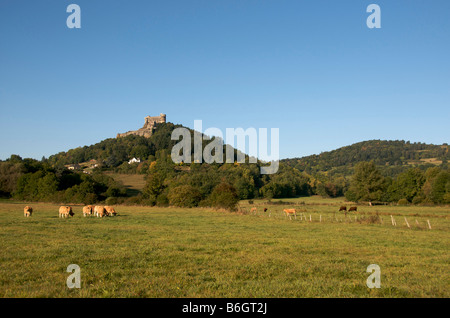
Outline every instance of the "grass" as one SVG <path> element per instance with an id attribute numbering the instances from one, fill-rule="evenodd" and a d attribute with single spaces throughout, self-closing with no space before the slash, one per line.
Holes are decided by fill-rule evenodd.
<path id="1" fill-rule="evenodd" d="M 114 179 L 114 180 L 122 183 L 125 187 L 127 191 L 127 196 L 135 196 L 142 192 L 146 183 L 145 180 L 145 175 L 139 174 L 129 174 L 109 173 L 105 173 L 110 176 Z"/>
<path id="2" fill-rule="evenodd" d="M 349 218 L 335 212 L 343 200 L 313 197 L 287 200 L 307 216 L 308 221 L 297 219 L 290 220 L 282 214 L 283 205 L 264 205 L 265 200 L 255 200 L 254 205 L 260 208 L 257 215 L 221 212 L 198 208 L 191 209 L 117 206 L 118 216 L 110 218 L 82 218 L 81 206 L 74 206 L 75 217 L 68 219 L 58 219 L 58 206 L 44 203 L 32 203 L 35 212 L 31 218 L 23 218 L 24 203 L 0 201 L 0 297 L 428 297 L 449 297 L 449 207 L 436 207 L 358 206 L 358 213 Z M 69 289 L 66 285 L 67 274 L 66 269 L 69 264 L 78 264 L 81 269 L 81 289 Z M 381 289 L 368 289 L 366 267 L 377 263 L 381 268 Z M 362 219 L 377 212 L 386 218 L 383 224 L 353 222 L 352 218 Z M 397 227 L 390 225 L 390 214 L 395 215 Z M 240 206 L 247 211 L 251 206 L 244 200 Z M 408 217 L 411 229 L 404 224 L 403 217 Z M 430 220 L 432 230 L 426 229 L 425 220 Z M 264 214 L 262 206 L 267 206 L 270 210 Z"/>

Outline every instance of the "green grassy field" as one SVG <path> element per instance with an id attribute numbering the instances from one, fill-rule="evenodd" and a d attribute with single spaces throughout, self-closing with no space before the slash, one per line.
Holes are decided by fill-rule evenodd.
<path id="1" fill-rule="evenodd" d="M 127 191 L 127 195 L 130 196 L 135 196 L 142 192 L 146 183 L 145 179 L 145 175 L 139 174 L 129 174 L 109 173 L 104 173 L 107 175 L 111 176 L 114 180 L 122 183 L 125 187 Z"/>
<path id="2" fill-rule="evenodd" d="M 326 199 L 311 197 L 282 201 L 292 203 L 288 205 L 267 205 L 266 201 L 255 200 L 253 205 L 241 201 L 242 211 L 249 211 L 252 206 L 258 206 L 258 215 L 223 212 L 197 208 L 191 209 L 117 206 L 118 216 L 107 218 L 82 218 L 81 206 L 74 206 L 75 217 L 68 219 L 58 219 L 58 205 L 33 203 L 34 212 L 31 218 L 23 218 L 24 203 L 0 201 L 0 297 L 450 297 L 449 207 L 358 206 L 358 212 L 346 218 L 342 213 L 336 213 L 343 199 Z M 378 264 L 381 269 L 381 289 L 370 289 L 366 286 L 367 268 L 371 264 Z M 66 280 L 70 274 L 65 271 L 70 263 L 81 267 L 81 289 L 68 289 Z M 307 217 L 289 220 L 282 213 L 282 208 L 295 208 Z M 371 223 L 366 220 L 377 212 L 384 223 Z M 397 226 L 391 226 L 390 214 L 396 219 Z M 268 212 L 262 213 L 262 207 L 268 207 Z M 405 216 L 412 228 L 406 227 Z M 427 219 L 432 226 L 431 230 L 427 228 Z"/>

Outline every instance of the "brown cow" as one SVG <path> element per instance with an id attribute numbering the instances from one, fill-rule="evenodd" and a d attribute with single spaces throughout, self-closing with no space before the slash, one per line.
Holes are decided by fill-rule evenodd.
<path id="1" fill-rule="evenodd" d="M 296 219 L 296 210 L 294 209 L 285 209 L 283 210 L 285 213 L 287 217 L 288 215 L 290 219 L 292 217 L 289 215 L 293 214 L 295 217 Z"/>
<path id="2" fill-rule="evenodd" d="M 357 211 L 357 207 L 350 207 L 348 211 L 351 212 L 351 211 L 355 211 L 356 212 Z"/>
<path id="3" fill-rule="evenodd" d="M 339 208 L 339 212 L 342 211 L 347 211 L 347 207 L 346 206 L 342 206 Z"/>
<path id="4" fill-rule="evenodd" d="M 252 207 L 250 211 L 250 213 L 252 213 L 256 214 L 257 212 L 257 208 L 256 207 Z"/>
<path id="5" fill-rule="evenodd" d="M 89 215 L 93 215 L 94 210 L 94 206 L 90 205 L 88 205 L 83 207 L 83 216 L 85 217 Z"/>
<path id="6" fill-rule="evenodd" d="M 26 206 L 24 209 L 24 216 L 26 217 L 30 217 L 33 211 L 33 210 L 30 206 Z"/>
<path id="7" fill-rule="evenodd" d="M 110 206 L 105 206 L 106 214 L 109 216 L 116 216 L 117 213 L 116 212 L 114 208 Z"/>
<path id="8" fill-rule="evenodd" d="M 264 212 L 267 212 L 268 209 L 266 208 L 264 208 Z"/>
<path id="9" fill-rule="evenodd" d="M 69 206 L 61 206 L 59 209 L 59 217 L 66 217 L 66 219 L 69 215 L 73 217 L 74 214 L 71 207 Z"/>
<path id="10" fill-rule="evenodd" d="M 97 217 L 101 217 L 106 216 L 106 211 L 104 207 L 102 206 L 96 206 L 95 205 L 94 212 Z"/>

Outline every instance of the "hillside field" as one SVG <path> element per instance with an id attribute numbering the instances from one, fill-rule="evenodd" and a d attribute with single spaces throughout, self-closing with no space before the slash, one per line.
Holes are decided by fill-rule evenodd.
<path id="1" fill-rule="evenodd" d="M 140 193 L 141 193 L 145 186 L 145 175 L 139 174 L 130 174 L 108 173 L 104 173 L 107 175 L 111 177 L 116 181 L 120 182 L 125 186 L 127 193 L 128 196 L 134 196 Z"/>
<path id="2" fill-rule="evenodd" d="M 108 218 L 82 217 L 82 205 L 74 206 L 75 217 L 68 219 L 58 219 L 58 205 L 44 203 L 30 203 L 34 210 L 31 218 L 22 217 L 25 203 L 6 200 L 0 201 L 0 297 L 251 297 L 450 297 L 450 234 L 450 208 L 446 206 L 358 206 L 358 212 L 351 212 L 347 218 L 337 209 L 345 203 L 342 198 L 326 199 L 315 197 L 275 200 L 269 205 L 266 200 L 257 200 L 251 205 L 246 201 L 241 202 L 242 213 L 233 213 L 202 208 L 191 209 L 130 206 L 116 206 L 117 216 Z M 378 264 L 381 269 L 381 289 L 370 289 L 366 286 L 367 268 L 371 264 Z M 70 289 L 65 285 L 70 273 L 66 272 L 68 264 L 78 264 L 81 269 L 81 289 Z M 299 215 L 291 220 L 283 215 L 283 208 L 296 208 Z M 259 209 L 257 215 L 246 213 L 253 205 Z M 383 222 L 369 222 L 378 214 Z M 390 214 L 396 219 L 397 226 L 391 226 Z M 426 228 L 429 219 L 432 229 Z M 411 227 L 406 227 L 405 216 Z M 266 213 L 262 212 L 263 207 L 269 208 Z M 302 212 L 307 218 L 299 217 Z"/>

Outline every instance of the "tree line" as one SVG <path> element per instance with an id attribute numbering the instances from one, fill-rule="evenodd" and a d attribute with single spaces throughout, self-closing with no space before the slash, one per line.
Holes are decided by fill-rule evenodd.
<path id="1" fill-rule="evenodd" d="M 345 193 L 345 197 L 350 201 L 369 201 L 396 202 L 399 204 L 446 204 L 450 203 L 450 172 L 446 169 L 442 169 L 439 167 L 430 167 L 424 171 L 417 167 L 408 169 L 400 174 L 395 178 L 387 177 L 383 176 L 373 161 L 369 162 L 361 162 L 357 164 L 348 189 Z"/>
<path id="2" fill-rule="evenodd" d="M 91 204 L 105 200 L 110 204 L 136 204 L 191 207 L 200 206 L 210 206 L 234 209 L 239 200 L 251 200 L 255 198 L 284 198 L 315 195 L 326 197 L 344 196 L 351 201 L 375 201 L 420 204 L 449 204 L 449 176 L 447 163 L 448 147 L 402 142 L 368 141 L 339 149 L 333 152 L 299 159 L 281 160 L 278 173 L 271 175 L 260 175 L 261 162 L 250 163 L 176 164 L 171 160 L 171 149 L 178 141 L 171 140 L 171 132 L 180 125 L 170 123 L 158 124 L 151 138 L 132 136 L 114 139 L 107 139 L 94 145 L 69 150 L 41 160 L 25 159 L 13 154 L 7 161 L 0 161 L 0 196 L 32 201 L 69 202 Z M 125 173 L 141 173 L 146 175 L 146 184 L 141 195 L 127 198 L 124 186 L 102 172 L 113 171 Z M 432 156 L 441 157 L 442 165 L 388 165 L 389 161 L 410 157 L 412 153 L 419 153 L 419 159 Z M 101 163 L 101 167 L 94 169 L 92 174 L 67 170 L 64 165 L 85 162 L 93 159 Z M 141 163 L 129 165 L 128 160 L 133 157 L 141 158 Z M 316 165 L 306 170 L 305 164 Z M 380 147 L 384 149 L 381 153 L 377 153 Z M 372 160 L 361 159 L 376 158 Z"/>
<path id="3" fill-rule="evenodd" d="M 9 159 L 0 162 L 0 196 L 29 201 L 43 201 L 59 203 L 65 202 L 89 204 L 105 200 L 109 197 L 122 197 L 126 195 L 126 189 L 112 178 L 102 173 L 97 173 L 90 175 L 82 173 L 72 172 L 64 168 L 57 168 L 53 167 L 47 162 L 28 158 L 24 159 L 17 155 L 12 155 Z"/>

